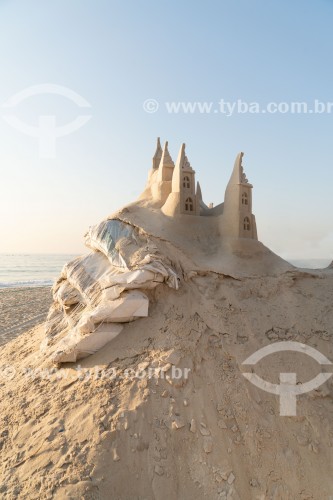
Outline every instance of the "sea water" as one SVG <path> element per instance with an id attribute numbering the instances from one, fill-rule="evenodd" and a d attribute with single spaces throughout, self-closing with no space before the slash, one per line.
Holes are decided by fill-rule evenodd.
<path id="1" fill-rule="evenodd" d="M 313 269 L 322 269 L 328 267 L 332 261 L 332 256 L 331 258 L 323 259 L 301 259 L 303 258 L 297 259 L 285 259 L 289 262 L 295 266 L 300 268 Z"/>
<path id="2" fill-rule="evenodd" d="M 37 286 L 43 286 L 52 285 L 56 277 L 58 277 L 65 263 L 74 259 L 78 255 L 68 254 L 0 254 L 0 288 L 26 287 Z"/>
<path id="3" fill-rule="evenodd" d="M 0 254 L 0 288 L 26 287 L 37 286 L 51 286 L 56 278 L 58 277 L 64 264 L 74 259 L 78 255 L 70 254 Z M 289 260 L 292 264 L 299 267 L 312 269 L 319 268 L 326 268 L 332 259 L 300 259 L 298 260 Z"/>

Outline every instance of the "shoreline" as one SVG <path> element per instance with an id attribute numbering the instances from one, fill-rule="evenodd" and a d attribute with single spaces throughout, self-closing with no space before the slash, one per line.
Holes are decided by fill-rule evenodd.
<path id="1" fill-rule="evenodd" d="M 0 291 L 2 290 L 13 289 L 41 288 L 52 287 L 54 283 L 54 280 L 26 280 L 28 281 L 14 282 L 0 282 Z"/>
<path id="2" fill-rule="evenodd" d="M 51 286 L 31 286 L 33 287 L 0 288 L 0 346 L 2 346 L 24 332 L 45 321 L 49 308 L 52 302 L 51 290 Z"/>

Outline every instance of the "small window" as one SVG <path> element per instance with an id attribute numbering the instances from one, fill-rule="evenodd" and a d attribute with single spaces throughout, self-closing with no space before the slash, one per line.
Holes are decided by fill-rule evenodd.
<path id="1" fill-rule="evenodd" d="M 187 198 L 185 202 L 185 211 L 188 211 L 193 212 L 193 202 L 192 198 Z"/>
<path id="2" fill-rule="evenodd" d="M 250 229 L 250 221 L 248 217 L 245 217 L 244 220 L 243 226 L 245 231 L 249 231 Z"/>
<path id="3" fill-rule="evenodd" d="M 186 188 L 190 188 L 190 178 L 187 176 L 186 175 L 183 179 L 183 187 Z"/>
<path id="4" fill-rule="evenodd" d="M 245 191 L 242 195 L 242 204 L 244 205 L 248 205 L 248 195 Z"/>

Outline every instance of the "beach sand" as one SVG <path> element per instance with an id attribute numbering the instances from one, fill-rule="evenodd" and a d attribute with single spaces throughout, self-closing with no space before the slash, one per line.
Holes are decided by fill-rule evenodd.
<path id="1" fill-rule="evenodd" d="M 332 331 L 333 312 L 331 303 L 333 276 L 332 271 L 306 273 L 295 270 L 278 276 L 236 279 L 212 273 L 193 276 L 176 291 L 162 284 L 152 292 L 149 317 L 126 324 L 123 332 L 97 353 L 75 364 L 68 363 L 58 368 L 48 362 L 40 347 L 45 335 L 44 326 L 37 326 L 1 347 L 0 409 L 0 497 L 27 499 L 139 499 L 156 500 L 177 499 L 292 500 L 328 499 L 332 493 L 333 407 L 333 377 L 315 390 L 297 397 L 297 416 L 287 417 L 279 415 L 279 398 L 252 385 L 243 375 L 243 361 L 261 347 L 285 340 L 305 343 L 333 360 Z M 321 370 L 316 361 L 301 353 L 286 353 L 290 357 L 274 354 L 256 365 L 255 371 L 264 380 L 278 383 L 282 365 L 285 372 L 295 372 L 300 383 L 312 380 Z M 134 376 L 149 367 L 159 368 L 165 376 L 156 378 Z M 172 366 L 190 370 L 189 377 L 172 377 Z"/>
<path id="2" fill-rule="evenodd" d="M 16 337 L 27 330 L 45 321 L 52 299 L 51 294 L 50 287 L 23 287 L 21 288 L 12 288 L 0 289 L 0 345 L 4 344 Z"/>

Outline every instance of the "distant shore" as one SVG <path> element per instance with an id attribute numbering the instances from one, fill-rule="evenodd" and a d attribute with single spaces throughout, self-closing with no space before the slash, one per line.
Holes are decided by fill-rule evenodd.
<path id="1" fill-rule="evenodd" d="M 45 321 L 48 311 L 52 301 L 51 290 L 51 286 L 43 286 L 39 287 L 5 288 L 0 289 L 0 346 L 5 344 L 20 334 L 42 322 Z"/>

